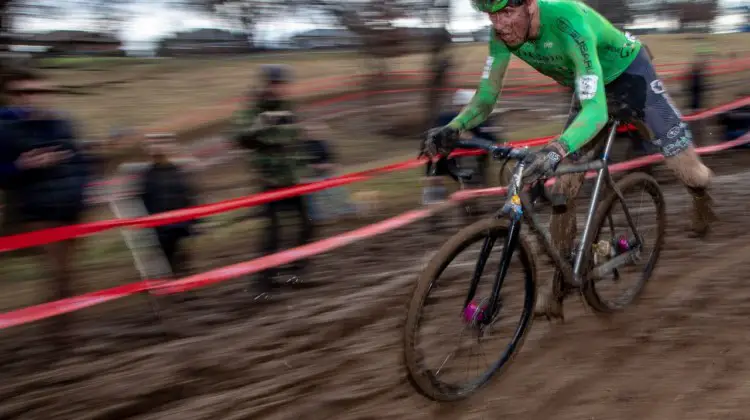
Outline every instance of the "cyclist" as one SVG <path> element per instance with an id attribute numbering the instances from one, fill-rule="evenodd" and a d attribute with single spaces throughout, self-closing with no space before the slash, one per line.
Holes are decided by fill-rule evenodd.
<path id="1" fill-rule="evenodd" d="M 707 191 L 713 173 L 700 161 L 692 143 L 692 135 L 655 72 L 650 56 L 639 40 L 617 29 L 597 12 L 582 2 L 570 0 L 471 0 L 477 10 L 487 13 L 492 24 L 488 58 L 476 94 L 460 114 L 445 126 L 430 131 L 423 147 L 427 155 L 445 154 L 451 151 L 461 132 L 471 129 L 486 119 L 494 108 L 512 54 L 560 84 L 575 90 L 568 121 L 561 135 L 527 158 L 523 181 L 528 183 L 552 173 L 563 158 L 580 160 L 592 157 L 597 142 L 593 139 L 608 134 L 602 130 L 608 119 L 608 103 L 626 104 L 637 112 L 653 135 L 651 142 L 661 150 L 667 164 L 693 196 L 692 230 L 696 236 L 704 236 L 715 217 L 711 208 L 712 201 Z M 555 185 L 555 190 L 568 198 L 567 213 L 553 215 L 550 222 L 553 243 L 565 255 L 570 254 L 576 234 L 574 199 L 583 181 L 583 173 L 561 176 Z M 552 281 L 541 290 L 535 312 L 548 318 L 562 316 L 562 302 L 564 295 L 560 273 L 556 273 Z"/>

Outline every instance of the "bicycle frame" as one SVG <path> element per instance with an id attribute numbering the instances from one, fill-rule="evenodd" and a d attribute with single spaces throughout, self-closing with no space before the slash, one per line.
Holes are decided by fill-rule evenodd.
<path id="1" fill-rule="evenodd" d="M 510 217 L 510 222 L 503 252 L 488 305 L 484 312 L 490 315 L 485 316 L 482 323 L 486 325 L 492 322 L 500 308 L 498 303 L 501 289 L 513 254 L 517 246 L 522 225 L 524 219 L 539 239 L 546 253 L 553 261 L 557 269 L 562 273 L 564 282 L 577 288 L 582 286 L 584 273 L 583 258 L 592 234 L 592 223 L 600 198 L 602 187 L 605 181 L 617 196 L 621 203 L 629 226 L 636 240 L 630 250 L 614 258 L 597 269 L 603 272 L 611 271 L 630 260 L 639 252 L 643 242 L 634 225 L 633 219 L 624 201 L 624 197 L 612 177 L 608 167 L 609 153 L 620 121 L 612 118 L 609 123 L 610 127 L 604 150 L 600 158 L 584 164 L 562 165 L 555 171 L 555 175 L 578 173 L 596 170 L 597 174 L 584 228 L 577 250 L 573 264 L 563 257 L 553 245 L 549 229 L 544 227 L 532 207 L 539 197 L 531 197 L 528 192 L 522 190 L 522 174 L 525 166 L 522 160 L 518 161 L 508 189 L 508 197 L 505 204 L 495 217 Z M 483 244 L 464 306 L 464 309 L 474 297 L 479 280 L 496 238 L 488 235 Z"/>

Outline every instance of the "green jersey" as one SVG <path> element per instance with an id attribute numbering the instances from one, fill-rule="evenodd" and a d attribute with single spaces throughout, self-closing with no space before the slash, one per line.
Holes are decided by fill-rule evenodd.
<path id="1" fill-rule="evenodd" d="M 606 124 L 608 117 L 604 86 L 614 80 L 626 70 L 641 49 L 641 42 L 617 29 L 606 19 L 586 4 L 573 0 L 538 0 L 541 25 L 537 39 L 529 40 L 515 49 L 509 48 L 492 32 L 487 61 L 477 92 L 470 103 L 450 124 L 454 128 L 465 130 L 471 129 L 486 119 L 493 109 L 503 85 L 503 80 L 512 54 L 528 64 L 541 73 L 550 77 L 562 85 L 574 88 L 583 109 L 561 135 L 560 141 L 570 152 L 574 152 L 594 137 Z"/>

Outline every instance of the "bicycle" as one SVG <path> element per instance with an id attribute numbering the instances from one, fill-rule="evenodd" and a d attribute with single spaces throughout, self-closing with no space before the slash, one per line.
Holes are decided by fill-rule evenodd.
<path id="1" fill-rule="evenodd" d="M 544 180 L 540 180 L 526 189 L 522 188 L 523 159 L 530 153 L 529 149 L 503 146 L 479 139 L 458 142 L 459 148 L 480 148 L 489 152 L 492 159 L 517 160 L 503 207 L 492 217 L 481 220 L 460 230 L 441 247 L 419 276 L 409 303 L 404 331 L 404 355 L 410 382 L 424 396 L 435 401 L 452 401 L 465 398 L 484 385 L 513 358 L 520 349 L 532 324 L 536 293 L 536 277 L 537 265 L 529 239 L 521 230 L 524 221 L 528 224 L 546 254 L 561 273 L 566 289 L 579 291 L 587 304 L 598 314 L 614 313 L 621 310 L 641 294 L 658 260 L 663 240 L 666 221 L 664 198 L 659 184 L 649 175 L 642 172 L 633 172 L 615 181 L 608 167 L 609 155 L 618 125 L 624 118 L 610 115 L 608 123 L 609 133 L 600 158 L 582 164 L 561 164 L 552 176 L 593 171 L 597 171 L 583 232 L 572 256 L 561 255 L 553 246 L 549 229 L 542 226 L 534 207 L 539 199 L 565 210 L 565 197 L 557 197 L 544 191 Z M 466 329 L 477 336 L 477 342 L 493 328 L 505 303 L 501 295 L 512 258 L 516 254 L 522 265 L 524 298 L 520 317 L 510 342 L 490 368 L 471 381 L 461 385 L 443 382 L 438 378 L 443 366 L 434 371 L 423 365 L 423 353 L 416 349 L 418 328 L 429 294 L 437 288 L 437 280 L 458 254 L 479 240 L 483 241 L 469 284 L 468 292 L 457 314 L 464 326 L 461 336 Z M 625 202 L 624 193 L 643 186 L 656 209 L 656 237 L 653 251 L 644 259 L 642 252 L 645 243 L 641 234 L 635 226 L 632 214 Z M 596 287 L 600 281 L 611 278 L 619 281 L 621 269 L 644 260 L 646 266 L 636 286 L 614 301 L 603 299 Z M 479 301 L 476 295 L 480 278 L 496 241 L 502 238 L 504 245 L 490 296 Z M 622 204 L 628 231 L 626 235 L 616 235 L 612 213 L 616 203 Z M 594 242 L 599 235 L 607 230 L 607 223 L 611 237 Z M 605 181 L 610 188 L 600 201 Z M 471 175 L 466 173 L 458 173 L 463 178 Z M 444 365 L 452 355 L 442 361 Z"/>

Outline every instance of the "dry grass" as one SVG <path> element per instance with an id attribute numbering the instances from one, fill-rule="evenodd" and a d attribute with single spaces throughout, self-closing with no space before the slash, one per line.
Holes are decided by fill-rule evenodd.
<path id="1" fill-rule="evenodd" d="M 300 81 L 324 77 L 366 73 L 365 61 L 350 52 L 307 54 L 300 53 L 274 54 L 236 59 L 182 59 L 146 60 L 134 59 L 130 65 L 127 60 L 101 65 L 92 64 L 93 70 L 80 66 L 64 66 L 47 72 L 62 85 L 80 87 L 81 95 L 66 95 L 60 99 L 60 105 L 70 112 L 80 121 L 82 133 L 86 136 L 99 137 L 115 126 L 129 126 L 141 128 L 163 120 L 202 110 L 206 113 L 215 112 L 215 106 L 242 95 L 253 84 L 259 65 L 268 62 L 279 62 L 291 64 L 296 68 Z M 750 51 L 750 34 L 728 34 L 710 36 L 698 41 L 695 35 L 660 35 L 643 37 L 656 57 L 656 63 L 689 61 L 698 44 L 709 44 L 718 55 L 725 57 L 732 53 L 745 53 Z M 481 72 L 487 47 L 483 44 L 455 45 L 456 72 Z M 426 54 L 416 54 L 392 60 L 391 70 L 419 69 L 424 67 Z M 337 86 L 341 90 L 348 90 L 350 86 Z M 102 86 L 107 80 L 114 83 Z"/>

